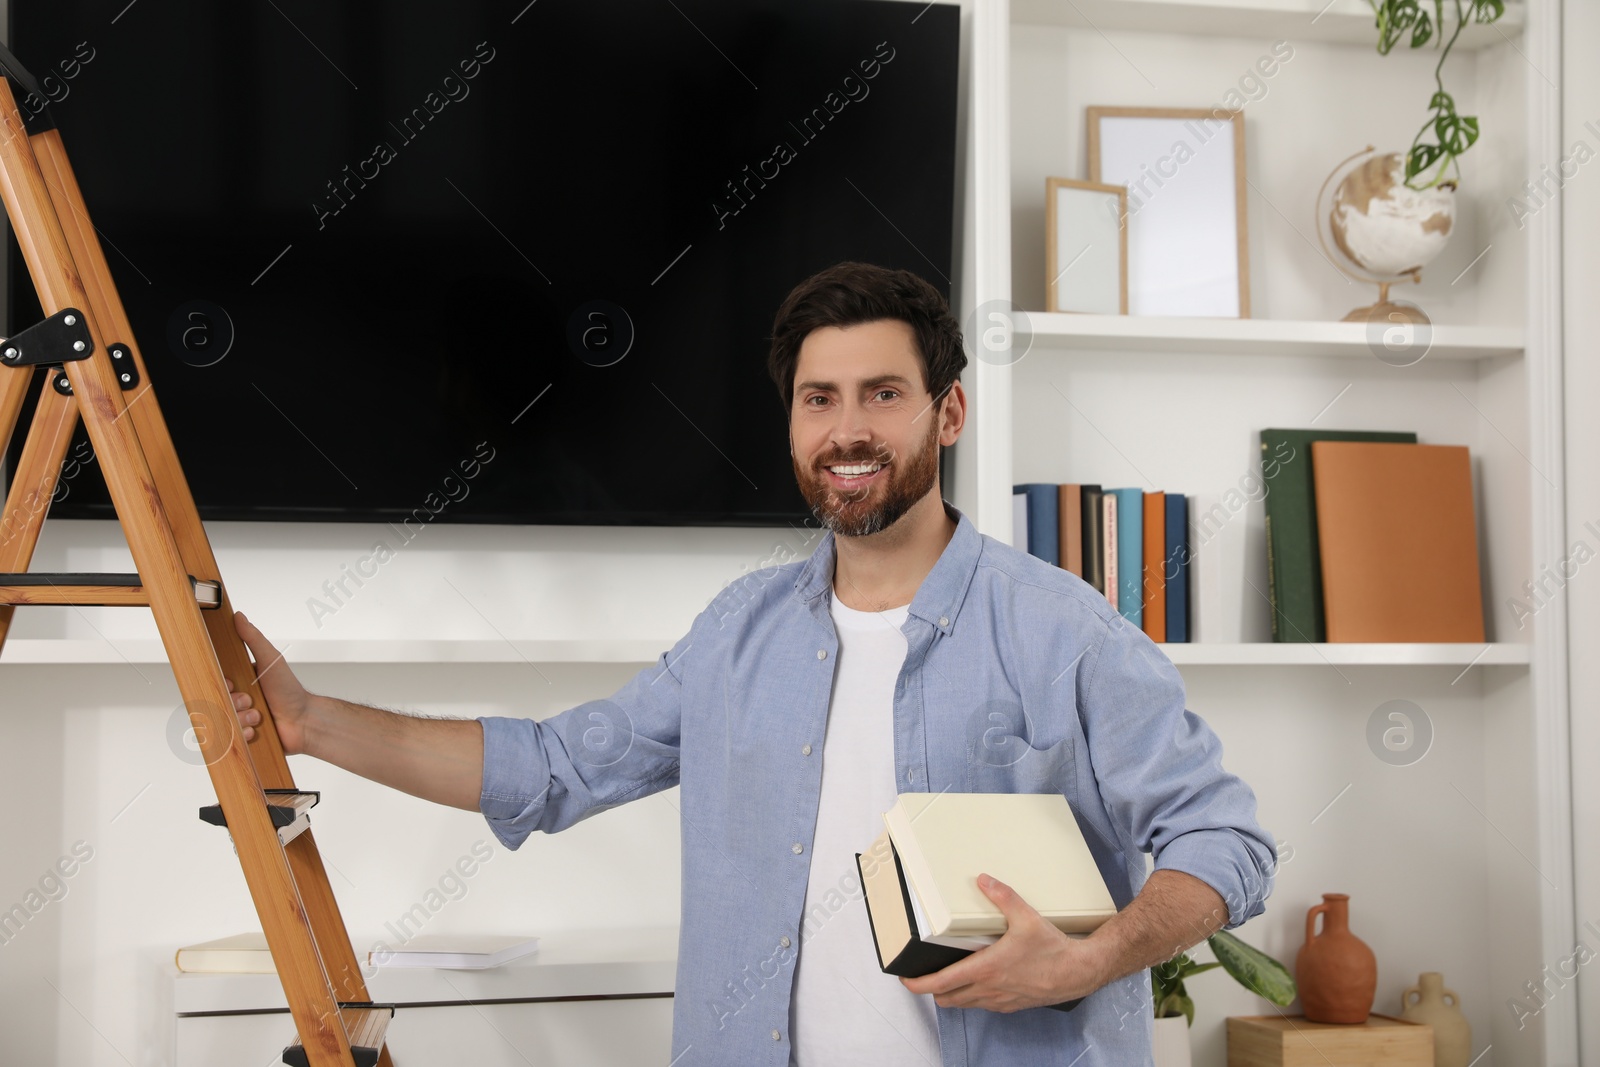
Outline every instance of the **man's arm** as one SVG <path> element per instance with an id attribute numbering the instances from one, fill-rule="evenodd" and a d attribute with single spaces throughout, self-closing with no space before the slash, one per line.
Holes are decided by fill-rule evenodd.
<path id="1" fill-rule="evenodd" d="M 431 801 L 473 811 L 479 811 L 483 769 L 483 729 L 479 721 L 414 717 L 307 692 L 277 650 L 242 613 L 235 613 L 235 624 L 256 662 L 260 687 L 274 720 L 286 754 L 306 753 L 382 784 Z M 235 691 L 232 698 L 247 743 L 263 719 L 248 693 Z"/>
<path id="2" fill-rule="evenodd" d="M 932 974 L 902 981 L 911 992 L 932 994 L 940 1007 L 978 1007 L 1002 1013 L 1054 1004 L 1088 995 L 1106 984 L 1167 960 L 1224 926 L 1228 915 L 1222 896 L 1200 879 L 1176 870 L 1155 870 L 1134 900 L 1087 938 L 1074 939 L 1058 931 L 1005 884 L 984 875 L 979 878 L 980 889 L 1003 912 L 1008 924 L 1006 933 L 994 944 Z"/>

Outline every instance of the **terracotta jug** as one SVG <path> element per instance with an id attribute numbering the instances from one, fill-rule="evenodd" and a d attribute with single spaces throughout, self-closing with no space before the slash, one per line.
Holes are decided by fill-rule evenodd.
<path id="1" fill-rule="evenodd" d="M 1374 1000 L 1377 978 L 1375 957 L 1370 948 L 1348 930 L 1348 894 L 1323 894 L 1323 903 L 1309 909 L 1306 921 L 1306 941 L 1296 958 L 1295 975 L 1304 1016 L 1312 1022 L 1339 1024 L 1360 1024 L 1366 1022 Z M 1316 931 L 1318 915 L 1324 918 L 1321 934 Z"/>
<path id="2" fill-rule="evenodd" d="M 1444 985 L 1440 972 L 1425 972 L 1419 975 L 1418 985 L 1409 988 L 1403 993 L 1401 1017 L 1407 1021 L 1428 1024 L 1434 1029 L 1434 1067 L 1467 1067 L 1471 1049 L 1470 1025 L 1459 1010 L 1459 997 Z"/>

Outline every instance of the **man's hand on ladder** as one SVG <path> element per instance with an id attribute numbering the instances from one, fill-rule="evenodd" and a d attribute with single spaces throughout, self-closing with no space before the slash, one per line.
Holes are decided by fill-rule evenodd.
<path id="1" fill-rule="evenodd" d="M 236 628 L 255 660 L 260 688 L 273 714 L 281 744 L 286 755 L 305 752 L 305 720 L 311 704 L 311 695 L 298 680 L 280 653 L 242 612 L 235 612 Z M 262 718 L 249 693 L 240 691 L 241 680 L 229 679 L 233 702 L 247 742 L 255 740 L 255 730 Z"/>
<path id="2" fill-rule="evenodd" d="M 285 754 L 308 754 L 369 779 L 425 799 L 471 811 L 480 810 L 484 745 L 482 726 L 474 719 L 437 718 L 403 714 L 307 692 L 267 638 L 241 613 L 235 613 L 236 626 L 255 661 L 261 692 L 270 707 Z M 250 697 L 230 680 L 234 704 L 245 741 L 252 741 L 263 718 Z"/>

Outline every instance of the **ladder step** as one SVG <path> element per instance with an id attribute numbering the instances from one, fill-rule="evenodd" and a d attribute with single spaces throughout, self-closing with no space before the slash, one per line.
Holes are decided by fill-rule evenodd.
<path id="1" fill-rule="evenodd" d="M 109 606 L 148 606 L 150 601 L 139 574 L 133 573 L 0 573 L 0 605 Z M 199 608 L 216 608 L 221 603 L 221 589 L 218 581 L 200 580 L 188 576 Z"/>
<path id="2" fill-rule="evenodd" d="M 310 826 L 307 814 L 320 800 L 320 792 L 283 789 L 268 789 L 263 791 L 272 823 L 277 830 L 281 843 L 285 845 Z M 227 823 L 220 803 L 201 807 L 198 816 L 209 824 L 226 828 Z"/>
<path id="3" fill-rule="evenodd" d="M 394 1005 L 358 1004 L 341 1005 L 341 1015 L 356 1067 L 375 1067 L 383 1044 L 385 1031 L 394 1012 Z M 292 1067 L 311 1067 L 303 1046 L 298 1038 L 283 1050 L 282 1061 Z"/>

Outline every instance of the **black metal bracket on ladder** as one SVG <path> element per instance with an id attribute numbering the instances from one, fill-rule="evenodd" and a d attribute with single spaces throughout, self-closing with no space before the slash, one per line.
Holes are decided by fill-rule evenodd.
<path id="1" fill-rule="evenodd" d="M 70 306 L 0 342 L 0 364 L 13 367 L 61 364 L 87 359 L 95 349 L 83 312 Z"/>

